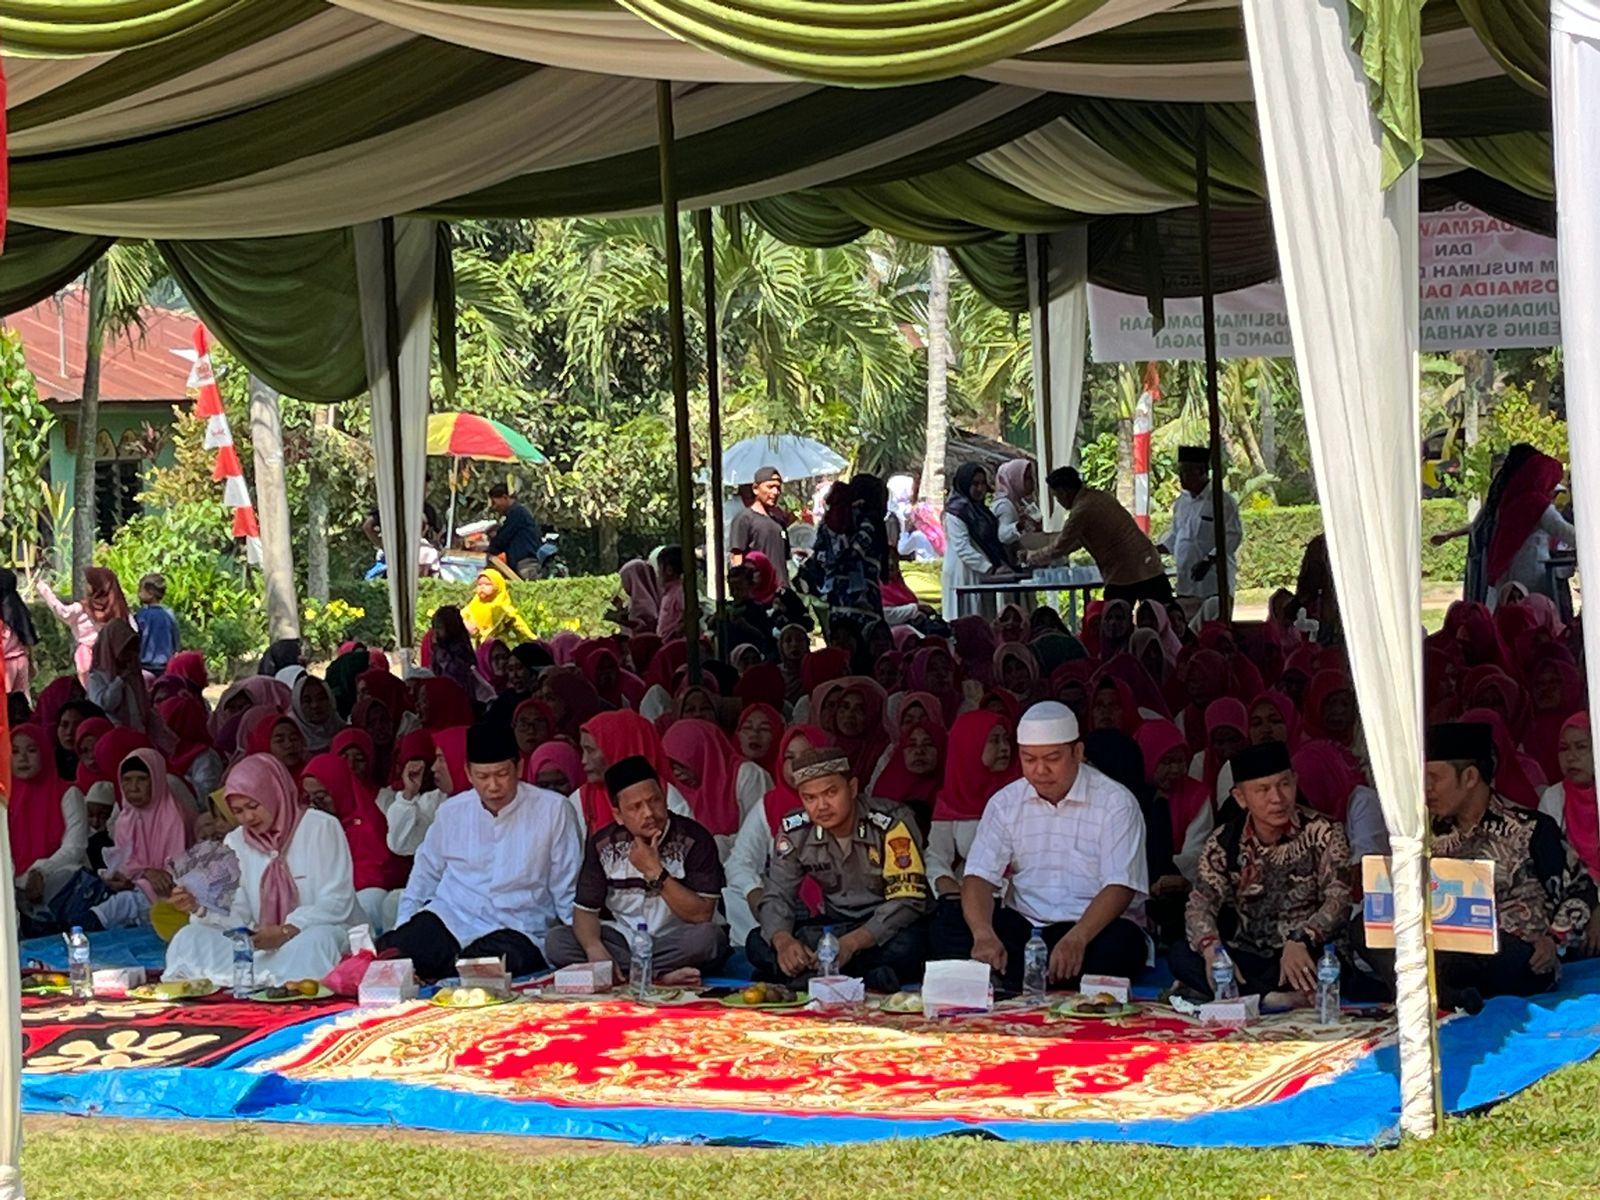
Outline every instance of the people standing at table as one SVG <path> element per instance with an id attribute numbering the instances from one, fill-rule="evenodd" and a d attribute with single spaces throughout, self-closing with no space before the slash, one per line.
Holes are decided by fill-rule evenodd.
<path id="1" fill-rule="evenodd" d="M 984 809 L 966 861 L 961 893 L 963 913 L 973 937 L 972 958 L 988 963 L 1013 991 L 1022 987 L 1023 949 L 1037 927 L 1050 950 L 1049 979 L 1070 986 L 1085 972 L 1135 977 L 1147 963 L 1150 943 L 1131 914 L 1149 891 L 1144 819 L 1136 797 L 1085 761 L 1078 720 L 1066 705 L 1047 700 L 1029 708 L 1018 725 L 1017 742 L 1023 778 L 1000 789 Z"/>
<path id="2" fill-rule="evenodd" d="M 573 898 L 584 844 L 577 816 L 562 796 L 521 781 L 519 751 L 510 728 L 478 724 L 468 730 L 465 772 L 469 788 L 442 803 L 416 855 L 411 876 L 398 907 L 398 926 L 378 941 L 378 948 L 412 959 L 418 978 L 432 981 L 454 974 L 457 958 L 503 956 L 512 975 L 525 975 L 543 969 L 546 931 L 553 923 L 571 923 Z"/>
<path id="3" fill-rule="evenodd" d="M 798 756 L 792 775 L 803 806 L 780 819 L 757 910 L 758 927 L 748 937 L 745 949 L 759 979 L 796 983 L 817 973 L 816 948 L 829 928 L 839 942 L 839 971 L 862 978 L 872 991 L 897 992 L 903 983 L 919 979 L 926 962 L 926 925 L 933 906 L 925 870 L 923 841 L 910 809 L 863 796 L 844 750 L 821 746 Z M 822 894 L 821 912 L 813 916 L 799 894 L 806 879 L 814 879 Z"/>
<path id="4" fill-rule="evenodd" d="M 1555 597 L 1547 565 L 1553 543 L 1575 546 L 1575 529 L 1553 504 L 1564 471 L 1561 462 L 1526 443 L 1513 444 L 1492 480 L 1480 511 L 1469 525 L 1435 535 L 1431 540 L 1436 546 L 1465 535 L 1469 540 L 1464 599 L 1496 606 L 1500 588 L 1510 582 L 1520 583 L 1530 592 Z"/>
<path id="5" fill-rule="evenodd" d="M 1218 595 L 1217 544 L 1214 496 L 1209 453 L 1206 447 L 1184 446 L 1178 450 L 1178 476 L 1181 489 L 1173 505 L 1172 521 L 1168 531 L 1156 539 L 1158 549 L 1173 556 L 1176 595 L 1187 611 L 1197 612 L 1206 599 Z M 1236 501 L 1224 491 L 1223 499 L 1227 583 L 1230 593 L 1237 588 L 1237 552 L 1242 541 L 1243 529 Z"/>
<path id="6" fill-rule="evenodd" d="M 716 917 L 723 884 L 723 872 L 715 838 L 700 823 L 669 811 L 664 786 L 649 759 L 638 755 L 625 758 L 606 770 L 604 780 L 615 820 L 588 837 L 577 881 L 572 923 L 551 928 L 546 950 L 551 967 L 583 962 L 614 962 L 618 978 L 625 978 L 631 964 L 631 941 L 639 925 L 644 923 L 653 941 L 652 965 L 659 975 L 687 969 L 712 973 L 728 955 L 727 929 Z"/>
<path id="7" fill-rule="evenodd" d="M 488 546 L 488 564 L 511 578 L 538 579 L 540 571 L 538 553 L 543 543 L 543 533 L 537 521 L 525 505 L 513 497 L 505 484 L 496 484 L 489 491 L 490 506 L 502 519 Z"/>
<path id="8" fill-rule="evenodd" d="M 783 480 L 777 468 L 769 465 L 758 468 L 754 475 L 748 501 L 727 526 L 727 542 L 730 566 L 740 566 L 751 551 L 763 553 L 776 571 L 779 588 L 788 588 L 790 548 L 784 515 L 778 505 Z"/>
<path id="9" fill-rule="evenodd" d="M 1025 561 L 1032 565 L 1043 565 L 1064 559 L 1079 548 L 1086 550 L 1100 569 L 1106 599 L 1170 601 L 1174 595 L 1155 545 L 1138 526 L 1133 517 L 1111 494 L 1086 486 L 1076 469 L 1064 467 L 1052 471 L 1045 479 L 1055 501 L 1068 511 L 1066 523 L 1052 544 L 1029 554 Z"/>
<path id="10" fill-rule="evenodd" d="M 996 473 L 995 495 L 992 508 L 998 524 L 998 536 L 1001 543 L 1020 551 L 1023 534 L 1039 533 L 1043 527 L 1037 501 L 1038 489 L 1034 463 L 1028 459 L 1014 459 L 1000 466 Z"/>
<path id="11" fill-rule="evenodd" d="M 1012 563 L 999 536 L 999 522 L 987 502 L 991 490 L 989 474 L 981 464 L 969 462 L 957 469 L 944 510 L 943 523 L 946 541 L 942 573 L 944 619 L 950 622 L 963 615 L 982 614 L 992 618 L 996 608 L 993 596 L 958 598 L 956 589 L 1013 577 Z"/>

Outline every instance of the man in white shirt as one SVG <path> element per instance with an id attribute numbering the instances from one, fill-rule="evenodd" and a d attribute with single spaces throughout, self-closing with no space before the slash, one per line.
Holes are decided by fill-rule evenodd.
<path id="1" fill-rule="evenodd" d="M 580 825 L 563 796 L 520 781 L 519 752 L 512 731 L 480 724 L 468 731 L 467 774 L 471 789 L 444 801 L 417 853 L 410 879 L 399 904 L 398 926 L 379 940 L 378 947 L 412 959 L 419 980 L 436 980 L 454 974 L 458 958 L 503 957 L 512 976 L 528 975 L 545 968 L 545 932 L 554 923 L 570 923 L 583 846 Z"/>
<path id="2" fill-rule="evenodd" d="M 1134 794 L 1085 762 L 1077 719 L 1069 707 L 1052 701 L 1032 705 L 1019 723 L 1017 739 L 1024 778 L 997 791 L 984 810 L 967 860 L 961 895 L 963 914 L 973 935 L 972 959 L 989 963 L 1010 990 L 1021 990 L 1024 947 L 1037 927 L 1050 949 L 1049 980 L 1070 985 L 1085 973 L 1135 977 L 1147 962 L 1147 940 L 1143 930 L 1125 914 L 1148 893 L 1144 819 Z"/>
<path id="3" fill-rule="evenodd" d="M 1182 489 L 1174 503 L 1172 526 L 1157 541 L 1159 549 L 1173 554 L 1176 594 L 1187 610 L 1197 611 L 1204 600 L 1217 595 L 1216 540 L 1209 452 L 1205 447 L 1183 446 L 1178 451 L 1178 476 Z M 1235 499 L 1223 493 L 1228 586 L 1230 593 L 1237 588 L 1237 552 L 1242 540 L 1242 524 Z"/>

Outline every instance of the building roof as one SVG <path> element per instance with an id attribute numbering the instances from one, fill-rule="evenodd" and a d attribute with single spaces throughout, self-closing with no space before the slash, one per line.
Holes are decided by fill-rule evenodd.
<path id="1" fill-rule="evenodd" d="M 106 343 L 102 360 L 101 397 L 102 403 L 137 402 L 168 405 L 186 401 L 190 363 L 172 351 L 192 348 L 196 317 L 165 308 L 147 307 L 141 313 L 144 329 L 135 326 Z M 86 297 L 82 287 L 74 287 L 5 318 L 5 324 L 21 336 L 27 366 L 36 378 L 39 397 L 46 402 L 75 402 L 81 398 L 85 355 Z"/>

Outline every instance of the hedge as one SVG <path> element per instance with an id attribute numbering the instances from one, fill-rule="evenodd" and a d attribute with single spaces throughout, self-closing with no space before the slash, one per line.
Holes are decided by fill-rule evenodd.
<path id="1" fill-rule="evenodd" d="M 591 637 L 615 631 L 617 627 L 603 619 L 613 597 L 621 590 L 618 574 L 533 581 L 510 581 L 509 591 L 519 610 L 541 637 L 569 629 Z M 353 625 L 349 635 L 373 645 L 387 645 L 393 642 L 391 611 L 386 584 L 379 582 L 359 583 L 333 588 L 333 596 L 363 610 L 364 616 Z M 419 639 L 437 608 L 451 603 L 464 608 L 472 597 L 473 585 L 430 579 L 419 581 L 416 630 Z"/>
<path id="2" fill-rule="evenodd" d="M 1238 561 L 1240 589 L 1295 587 L 1300 565 L 1306 544 L 1323 530 L 1320 506 L 1312 505 L 1242 511 L 1244 534 Z M 1465 577 L 1466 539 L 1458 539 L 1440 548 L 1427 543 L 1430 535 L 1466 524 L 1465 505 L 1455 499 L 1422 501 L 1422 575 L 1425 581 L 1459 582 Z"/>

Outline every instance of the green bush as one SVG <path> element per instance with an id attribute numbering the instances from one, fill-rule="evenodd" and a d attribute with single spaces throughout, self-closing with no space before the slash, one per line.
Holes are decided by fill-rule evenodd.
<path id="1" fill-rule="evenodd" d="M 1244 539 L 1240 549 L 1238 589 L 1295 587 L 1306 543 L 1322 531 L 1321 507 L 1312 505 L 1242 512 Z M 1458 581 L 1464 576 L 1466 543 L 1463 538 L 1437 548 L 1427 544 L 1429 535 L 1465 524 L 1465 506 L 1454 499 L 1422 502 L 1422 573 L 1425 580 Z"/>
<path id="2" fill-rule="evenodd" d="M 542 638 L 570 629 L 589 637 L 615 632 L 616 626 L 604 620 L 604 615 L 621 586 L 617 574 L 510 583 L 510 592 L 521 614 Z M 333 588 L 334 598 L 364 612 L 360 619 L 352 623 L 343 635 L 373 646 L 393 645 L 393 626 L 387 587 L 383 582 L 359 583 Z M 472 597 L 472 586 L 433 579 L 418 581 L 417 636 L 422 636 L 435 609 L 450 603 L 464 608 Z"/>

